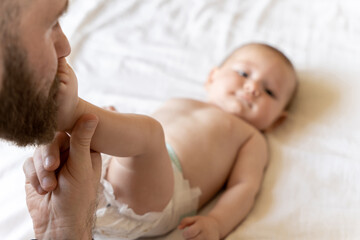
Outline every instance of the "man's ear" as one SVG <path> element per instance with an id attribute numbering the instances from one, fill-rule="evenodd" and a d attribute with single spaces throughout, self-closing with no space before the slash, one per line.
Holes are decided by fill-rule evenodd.
<path id="1" fill-rule="evenodd" d="M 214 74 L 218 71 L 219 68 L 217 67 L 213 67 L 215 68 L 211 68 L 213 69 L 211 70 L 205 83 L 205 87 L 207 88 L 212 83 L 214 78 Z"/>
<path id="2" fill-rule="evenodd" d="M 288 116 L 288 112 L 287 111 L 283 111 L 280 115 L 269 127 L 264 130 L 265 133 L 268 133 L 272 131 L 278 127 L 286 120 Z"/>

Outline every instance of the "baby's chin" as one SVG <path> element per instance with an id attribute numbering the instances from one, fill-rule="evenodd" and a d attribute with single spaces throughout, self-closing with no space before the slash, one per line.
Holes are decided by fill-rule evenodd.
<path id="1" fill-rule="evenodd" d="M 240 108 L 230 108 L 232 109 L 227 108 L 225 109 L 223 108 L 222 110 L 240 119 L 245 120 L 244 118 L 244 114 L 242 110 L 244 109 Z"/>
<path id="2" fill-rule="evenodd" d="M 243 115 L 244 108 L 241 103 L 238 102 L 240 101 L 230 101 L 224 106 L 222 106 L 222 109 L 225 111 L 238 117 L 242 117 Z"/>

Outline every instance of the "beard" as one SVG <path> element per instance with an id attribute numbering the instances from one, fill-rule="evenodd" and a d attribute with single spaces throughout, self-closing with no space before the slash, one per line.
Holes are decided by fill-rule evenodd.
<path id="1" fill-rule="evenodd" d="M 4 72 L 2 78 L 2 84 L 0 92 L 0 138 L 10 141 L 19 146 L 36 145 L 48 143 L 54 138 L 56 127 L 56 116 L 57 108 L 56 101 L 56 96 L 59 86 L 58 78 L 54 77 L 53 82 L 48 94 L 43 91 L 39 91 L 36 85 L 37 80 L 34 76 L 27 61 L 26 51 L 13 41 L 5 47 L 3 54 Z"/>

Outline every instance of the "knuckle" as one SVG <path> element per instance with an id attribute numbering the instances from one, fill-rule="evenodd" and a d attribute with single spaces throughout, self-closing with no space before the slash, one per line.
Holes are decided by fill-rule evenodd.
<path id="1" fill-rule="evenodd" d="M 79 137 L 71 138 L 71 140 L 72 144 L 78 147 L 83 148 L 89 148 L 91 139 L 90 139 L 86 137 L 82 137 L 78 136 Z"/>
<path id="2" fill-rule="evenodd" d="M 33 160 L 33 158 L 27 158 L 24 163 L 23 165 L 23 169 L 24 173 L 27 178 L 35 174 Z"/>
<path id="3" fill-rule="evenodd" d="M 34 188 L 36 189 L 40 184 L 38 179 L 36 175 L 32 174 L 34 175 L 30 175 L 29 180 L 29 181 Z"/>
<path id="4" fill-rule="evenodd" d="M 29 161 L 31 161 L 31 158 L 28 158 L 24 161 L 23 166 L 23 171 L 25 175 L 26 175 L 26 174 L 28 170 Z"/>

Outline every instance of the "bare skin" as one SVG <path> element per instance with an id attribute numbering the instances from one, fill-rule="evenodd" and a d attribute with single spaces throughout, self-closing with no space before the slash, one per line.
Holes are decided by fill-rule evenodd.
<path id="1" fill-rule="evenodd" d="M 209 102 L 204 102 L 188 99 L 174 99 L 167 102 L 151 117 L 133 114 L 124 114 L 102 109 L 75 97 L 72 104 L 63 102 L 62 116 L 70 116 L 60 124 L 70 133 L 75 120 L 84 113 L 98 115 L 99 123 L 92 139 L 91 148 L 114 156 L 107 172 L 106 179 L 112 184 L 117 201 L 128 204 L 138 215 L 151 211 L 161 211 L 166 206 L 173 194 L 173 171 L 165 143 L 171 144 L 181 162 L 184 178 L 189 180 L 192 187 L 199 187 L 202 191 L 199 208 L 206 203 L 225 185 L 225 189 L 218 201 L 208 215 L 185 218 L 178 227 L 184 230 L 183 235 L 185 239 L 221 239 L 231 232 L 247 215 L 251 209 L 261 185 L 265 168 L 268 162 L 268 153 L 267 144 L 262 132 L 273 127 L 285 118 L 284 108 L 290 97 L 295 86 L 295 74 L 290 66 L 277 54 L 265 47 L 256 45 L 251 45 L 239 50 L 222 66 L 213 69 L 205 85 L 209 96 Z M 58 101 L 65 101 L 73 96 L 72 90 L 76 84 L 76 77 L 70 68 L 64 63 L 61 80 L 63 84 Z"/>
<path id="2" fill-rule="evenodd" d="M 11 110 L 5 114 L 13 117 L 15 126 L 20 133 L 25 133 L 37 125 L 44 126 L 37 137 L 30 134 L 25 142 L 21 134 L 10 139 L 20 145 L 31 144 L 48 141 L 53 135 L 54 129 L 43 122 L 54 120 L 50 115 L 41 119 L 39 112 L 47 112 L 48 105 L 41 104 L 45 99 L 53 97 L 50 93 L 57 73 L 58 59 L 68 56 L 71 50 L 67 39 L 63 33 L 58 20 L 69 4 L 68 0 L 34 0 L 30 1 L 14 0 L 2 0 L 0 4 L 0 20 L 1 24 L 0 37 L 0 89 L 2 98 L 0 108 L 6 110 L 1 112 L 0 119 L 7 121 L 4 111 Z M 24 162 L 24 171 L 26 178 L 26 201 L 33 223 L 34 232 L 37 239 L 91 239 L 97 190 L 101 171 L 101 158 L 99 153 L 90 153 L 90 142 L 97 123 L 97 116 L 86 115 L 80 118 L 75 125 L 72 138 L 63 133 L 57 133 L 49 149 L 40 148 L 36 152 L 34 158 L 40 159 L 40 162 L 30 158 Z M 51 193 L 45 194 L 39 186 L 39 174 L 50 169 L 50 174 L 55 181 L 55 169 L 58 183 L 57 188 Z M 48 149 L 59 159 L 51 169 L 45 168 L 41 161 L 41 155 L 46 153 Z M 12 129 L 3 127 L 0 131 L 0 136 L 7 136 Z M 23 111 L 16 110 L 19 105 L 24 106 Z M 22 91 L 13 86 L 21 86 Z M 63 163 L 59 168 L 60 157 Z M 35 112 L 40 118 L 34 118 Z M 10 80 L 11 84 L 7 84 Z"/>
<path id="3" fill-rule="evenodd" d="M 240 148 L 255 134 L 259 134 L 256 129 L 244 121 L 230 114 L 223 111 L 214 105 L 190 99 L 175 99 L 168 102 L 153 115 L 163 126 L 167 142 L 171 144 L 178 156 L 182 166 L 184 177 L 189 180 L 193 187 L 200 187 L 202 194 L 200 198 L 200 206 L 209 201 L 220 189 L 225 183 L 233 168 L 234 161 L 237 157 Z M 261 164 L 263 169 L 266 162 L 265 159 Z M 183 139 L 191 139 L 191 141 L 183 141 Z"/>

